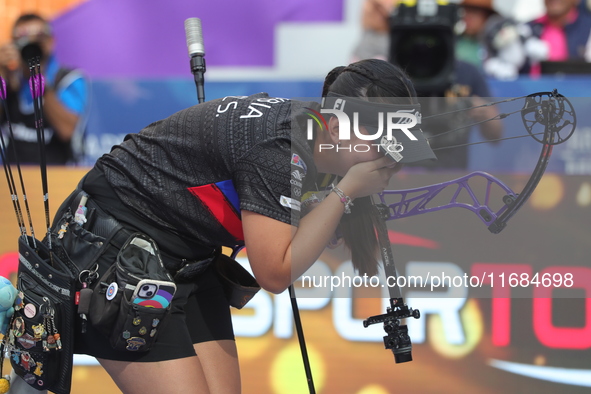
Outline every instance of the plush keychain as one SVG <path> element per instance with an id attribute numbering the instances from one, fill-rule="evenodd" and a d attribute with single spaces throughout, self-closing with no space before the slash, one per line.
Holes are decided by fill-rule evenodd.
<path id="1" fill-rule="evenodd" d="M 17 290 L 8 279 L 0 276 L 0 326 L 1 334 L 6 335 L 10 319 L 14 313 L 14 304 L 18 294 Z M 8 392 L 10 388 L 10 383 L 8 377 L 0 377 L 0 394 L 4 394 Z M 0 356 L 0 362 L 3 363 L 4 355 L 4 350 Z M 0 364 L 0 375 L 2 370 Z"/>
<path id="2" fill-rule="evenodd" d="M 8 327 L 9 321 L 15 311 L 14 307 L 14 303 L 18 293 L 17 289 L 15 288 L 9 280 L 1 276 L 0 277 L 0 333 L 6 334 Z"/>

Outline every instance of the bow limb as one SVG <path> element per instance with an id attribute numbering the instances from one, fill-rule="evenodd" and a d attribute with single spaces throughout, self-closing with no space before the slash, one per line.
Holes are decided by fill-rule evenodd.
<path id="1" fill-rule="evenodd" d="M 551 155 L 553 146 L 545 144 L 535 169 L 524 187 L 523 191 L 514 198 L 507 196 L 503 199 L 506 208 L 488 227 L 489 231 L 496 234 L 503 230 L 505 228 L 508 221 L 523 205 L 531 195 L 537 186 L 545 171 Z"/>
<path id="2" fill-rule="evenodd" d="M 516 199 L 508 198 L 503 199 L 507 208 L 488 228 L 493 233 L 499 233 L 506 225 L 509 219 L 519 210 L 532 194 L 539 183 L 548 165 L 554 145 L 565 142 L 574 132 L 576 128 L 576 116 L 573 106 L 565 97 L 555 90 L 552 92 L 538 93 L 528 96 L 522 114 L 522 119 L 525 127 L 534 139 L 542 143 L 542 149 L 536 165 L 528 181 Z M 543 126 L 544 132 L 540 141 L 532 131 L 536 124 Z M 564 135 L 559 134 L 564 131 Z"/>

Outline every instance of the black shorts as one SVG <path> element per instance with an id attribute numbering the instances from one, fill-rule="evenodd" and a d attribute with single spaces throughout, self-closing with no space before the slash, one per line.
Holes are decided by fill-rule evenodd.
<path id="1" fill-rule="evenodd" d="M 187 283 L 177 284 L 177 291 L 172 301 L 170 314 L 163 321 L 156 342 L 148 352 L 140 353 L 117 351 L 110 346 L 108 338 L 99 332 L 88 322 L 86 334 L 81 334 L 81 319 L 77 319 L 75 353 L 86 354 L 99 358 L 112 360 L 145 362 L 162 361 L 193 356 L 196 354 L 192 344 L 215 340 L 234 339 L 230 310 L 230 307 L 215 273 L 211 267 L 196 278 L 193 283 Z"/>

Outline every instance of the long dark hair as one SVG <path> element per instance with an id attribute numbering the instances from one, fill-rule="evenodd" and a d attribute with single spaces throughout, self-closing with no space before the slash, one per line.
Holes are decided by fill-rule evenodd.
<path id="1" fill-rule="evenodd" d="M 344 96 L 363 98 L 373 102 L 381 102 L 397 104 L 406 104 L 413 103 L 416 96 L 416 92 L 412 83 L 402 69 L 388 62 L 376 59 L 367 59 L 349 65 L 334 68 L 325 78 L 322 94 L 324 98 L 330 91 Z M 345 244 L 350 249 L 353 264 L 360 274 L 375 275 L 378 270 L 378 262 L 377 258 L 378 246 L 375 229 L 377 224 L 377 214 L 369 196 L 356 199 L 349 215 L 344 215 L 341 221 L 341 230 Z"/>

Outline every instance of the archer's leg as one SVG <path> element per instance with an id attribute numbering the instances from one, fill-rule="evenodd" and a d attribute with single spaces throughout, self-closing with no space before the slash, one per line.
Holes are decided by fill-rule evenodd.
<path id="1" fill-rule="evenodd" d="M 185 358 L 153 362 L 132 362 L 98 359 L 101 364 L 109 374 L 121 391 L 125 394 L 168 393 L 172 394 L 177 393 L 206 394 L 210 393 L 200 361 L 197 356 Z"/>
<path id="2" fill-rule="evenodd" d="M 220 340 L 218 341 L 211 341 L 194 344 L 194 348 L 201 362 L 201 366 L 211 394 L 239 394 L 241 391 L 241 386 L 239 366 L 236 345 L 234 340 Z"/>
<path id="3" fill-rule="evenodd" d="M 185 306 L 186 324 L 191 336 L 194 350 L 201 361 L 201 366 L 210 390 L 212 394 L 231 394 L 240 393 L 241 387 L 237 352 L 232 325 L 230 306 L 217 276 L 211 268 L 198 277 L 195 282 L 196 290 L 189 298 Z"/>

